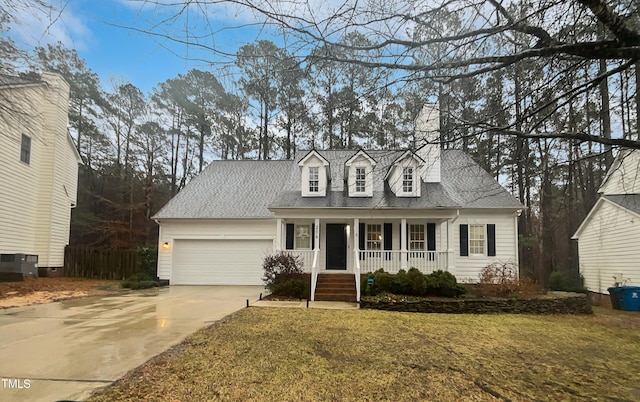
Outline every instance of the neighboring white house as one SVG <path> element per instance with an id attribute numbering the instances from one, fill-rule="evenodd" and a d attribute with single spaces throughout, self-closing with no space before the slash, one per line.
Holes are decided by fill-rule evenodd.
<path id="1" fill-rule="evenodd" d="M 640 213 L 640 151 L 621 150 L 611 167 L 598 191 L 601 196 L 571 239 L 578 240 L 578 246 L 580 271 L 585 280 L 585 286 L 589 291 L 608 294 L 607 289 L 617 282 L 629 285 L 640 285 Z"/>
<path id="2" fill-rule="evenodd" d="M 0 254 L 13 254 L 18 253 L 38 255 L 40 268 L 59 268 L 64 266 L 64 247 L 68 244 L 71 210 L 76 204 L 78 169 L 81 159 L 68 133 L 69 84 L 58 74 L 44 72 L 40 79 L 32 80 L 0 75 L 0 95 L 2 99 L 0 109 L 0 195 Z"/>
<path id="3" fill-rule="evenodd" d="M 451 271 L 460 281 L 476 281 L 482 268 L 496 261 L 517 261 L 517 217 L 522 205 L 466 154 L 457 150 L 441 150 L 438 140 L 438 111 L 433 107 L 425 107 L 417 123 L 423 146 L 415 150 L 312 150 L 301 154 L 293 161 L 214 161 L 153 217 L 160 224 L 158 276 L 172 284 L 262 284 L 262 261 L 265 255 L 284 249 L 301 256 L 306 270 L 312 273 L 312 297 L 317 273 L 346 273 L 354 275 L 383 268 L 389 272 L 415 267 L 425 272 L 441 269 Z"/>

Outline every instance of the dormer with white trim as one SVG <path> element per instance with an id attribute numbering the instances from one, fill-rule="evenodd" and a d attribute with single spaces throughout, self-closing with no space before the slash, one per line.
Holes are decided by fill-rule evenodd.
<path id="1" fill-rule="evenodd" d="M 424 161 L 417 155 L 410 150 L 403 153 L 390 167 L 384 179 L 388 184 L 390 188 L 397 197 L 420 197 L 422 180 L 419 173 L 424 166 Z"/>
<path id="2" fill-rule="evenodd" d="M 301 169 L 301 195 L 304 197 L 322 197 L 326 196 L 330 174 L 329 173 L 330 164 L 326 159 L 315 150 L 312 150 L 304 157 L 299 161 L 298 165 Z"/>
<path id="3" fill-rule="evenodd" d="M 373 197 L 373 170 L 378 163 L 362 149 L 345 162 L 345 177 L 347 182 L 348 196 L 351 197 Z"/>
<path id="4" fill-rule="evenodd" d="M 420 176 L 424 182 L 438 183 L 441 182 L 441 155 L 439 125 L 439 110 L 436 104 L 425 104 L 418 116 L 415 125 L 416 153 L 424 162 L 420 172 Z"/>

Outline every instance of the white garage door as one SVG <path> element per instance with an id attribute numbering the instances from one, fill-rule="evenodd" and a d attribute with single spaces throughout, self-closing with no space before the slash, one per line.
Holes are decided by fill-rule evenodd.
<path id="1" fill-rule="evenodd" d="M 273 242 L 269 240 L 176 240 L 174 246 L 171 283 L 178 285 L 262 285 L 263 272 L 262 267 L 262 262 L 265 256 L 272 253 Z"/>

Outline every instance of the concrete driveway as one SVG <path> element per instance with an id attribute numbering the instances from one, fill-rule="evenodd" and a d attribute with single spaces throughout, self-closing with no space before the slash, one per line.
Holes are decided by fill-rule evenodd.
<path id="1" fill-rule="evenodd" d="M 244 307 L 248 298 L 250 302 L 257 300 L 263 288 L 259 286 L 174 286 L 111 297 L 92 297 L 34 306 L 0 310 L 0 401 L 48 401 L 85 399 L 94 389 L 107 385 L 139 365 L 177 343 L 198 329 Z"/>

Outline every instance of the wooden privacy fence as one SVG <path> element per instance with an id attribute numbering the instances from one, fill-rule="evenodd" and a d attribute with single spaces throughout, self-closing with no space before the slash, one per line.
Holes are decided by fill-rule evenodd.
<path id="1" fill-rule="evenodd" d="M 67 246 L 65 249 L 65 263 L 63 275 L 67 277 L 77 277 L 116 280 L 122 280 L 137 272 L 139 253 L 135 250 L 108 250 L 86 247 L 73 247 Z"/>

